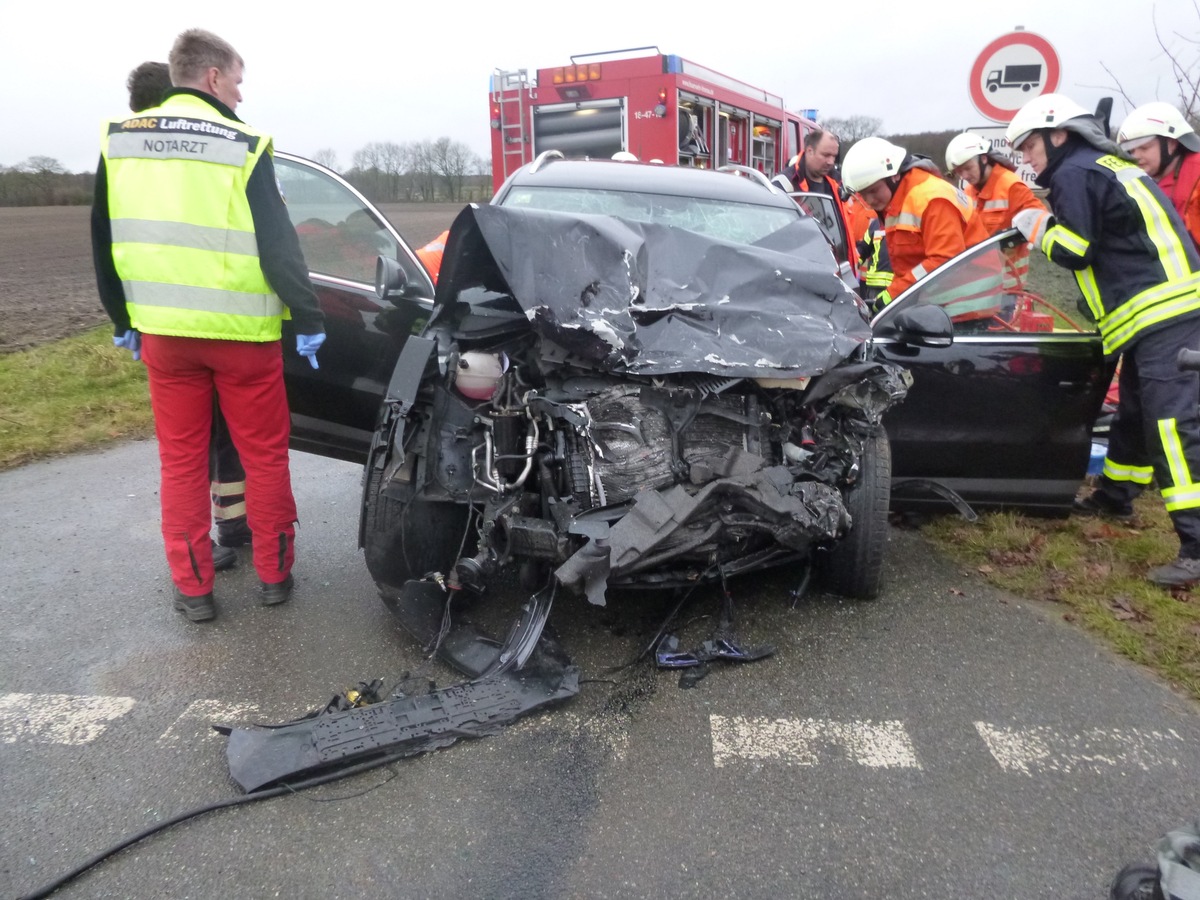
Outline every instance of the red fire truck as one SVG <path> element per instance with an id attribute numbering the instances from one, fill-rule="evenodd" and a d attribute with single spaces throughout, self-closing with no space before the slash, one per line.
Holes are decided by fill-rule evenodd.
<path id="1" fill-rule="evenodd" d="M 815 125 L 799 114 L 786 111 L 782 98 L 676 56 L 659 53 L 657 46 L 572 56 L 570 65 L 539 69 L 531 81 L 527 70 L 495 71 L 490 90 L 494 189 L 498 189 L 508 175 L 546 150 L 559 150 L 569 157 L 610 158 L 615 152 L 627 151 L 641 160 L 699 167 L 715 167 L 731 163 L 754 167 L 770 177 L 800 150 L 803 134 Z"/>

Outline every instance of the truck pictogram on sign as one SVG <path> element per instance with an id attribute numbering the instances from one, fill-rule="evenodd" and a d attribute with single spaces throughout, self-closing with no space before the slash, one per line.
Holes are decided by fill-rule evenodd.
<path id="1" fill-rule="evenodd" d="M 1007 65 L 1000 69 L 993 70 L 987 76 L 986 87 L 989 92 L 994 93 L 1001 88 L 1019 87 L 1023 91 L 1028 92 L 1032 88 L 1040 85 L 1043 66 L 1039 64 L 1019 64 L 1015 65 Z"/>

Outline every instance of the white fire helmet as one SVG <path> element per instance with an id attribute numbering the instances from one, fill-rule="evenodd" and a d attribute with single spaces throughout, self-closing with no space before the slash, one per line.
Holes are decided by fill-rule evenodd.
<path id="1" fill-rule="evenodd" d="M 861 191 L 884 178 L 898 175 L 900 167 L 907 154 L 906 149 L 891 143 L 880 137 L 866 137 L 855 143 L 847 152 L 841 167 L 843 182 L 850 191 Z"/>
<path id="2" fill-rule="evenodd" d="M 1177 140 L 1189 150 L 1195 152 L 1200 151 L 1200 138 L 1179 110 L 1167 102 L 1155 101 L 1135 108 L 1122 123 L 1116 138 L 1123 150 L 1129 151 L 1157 136 Z"/>
<path id="3" fill-rule="evenodd" d="M 991 149 L 990 140 L 971 133 L 962 133 L 951 139 L 946 149 L 946 165 L 948 170 L 952 171 L 956 168 L 979 156 L 988 154 Z"/>
<path id="4" fill-rule="evenodd" d="M 1067 96 L 1055 93 L 1048 93 L 1032 99 L 1019 110 L 1009 124 L 1006 135 L 1010 145 L 1014 151 L 1036 130 L 1057 128 L 1070 119 L 1089 115 L 1088 111 Z"/>

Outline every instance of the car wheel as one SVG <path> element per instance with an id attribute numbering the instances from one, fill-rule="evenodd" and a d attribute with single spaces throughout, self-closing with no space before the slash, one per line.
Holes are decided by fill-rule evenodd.
<path id="1" fill-rule="evenodd" d="M 888 537 L 888 513 L 890 501 L 891 467 L 890 445 L 885 433 L 881 430 L 864 441 L 858 481 L 846 494 L 846 506 L 852 518 L 852 528 L 829 552 L 818 558 L 818 566 L 824 587 L 831 592 L 854 599 L 869 600 L 876 598 L 881 590 L 883 557 Z"/>
<path id="2" fill-rule="evenodd" d="M 377 583 L 398 586 L 411 579 L 419 579 L 433 571 L 448 573 L 462 552 L 471 556 L 475 551 L 474 534 L 468 534 L 469 511 L 467 507 L 449 502 L 435 502 L 416 499 L 404 501 L 379 492 L 380 472 L 371 472 L 372 483 L 367 493 L 366 519 L 364 537 L 365 560 L 369 573 Z"/>

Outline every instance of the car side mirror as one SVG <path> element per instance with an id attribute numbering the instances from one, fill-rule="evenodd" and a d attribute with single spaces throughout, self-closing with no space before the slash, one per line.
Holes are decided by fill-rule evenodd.
<path id="1" fill-rule="evenodd" d="M 932 347 L 947 347 L 952 344 L 954 329 L 949 315 L 943 307 L 935 305 L 916 305 L 899 312 L 891 322 L 900 341 L 914 345 Z"/>
<path id="2" fill-rule="evenodd" d="M 375 288 L 377 296 L 382 300 L 387 300 L 392 297 L 403 296 L 408 279 L 404 269 L 396 259 L 381 255 L 377 259 L 375 274 Z"/>

